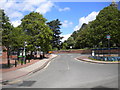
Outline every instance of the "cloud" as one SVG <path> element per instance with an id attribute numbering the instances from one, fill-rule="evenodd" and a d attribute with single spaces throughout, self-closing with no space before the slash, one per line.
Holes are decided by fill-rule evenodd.
<path id="1" fill-rule="evenodd" d="M 23 9 L 23 11 L 34 11 L 35 9 L 35 7 L 30 4 L 26 5 L 25 5 Z"/>
<path id="2" fill-rule="evenodd" d="M 64 38 L 61 40 L 63 42 L 68 39 L 71 35 L 72 34 L 68 34 L 64 35 L 60 35 Z"/>
<path id="3" fill-rule="evenodd" d="M 25 6 L 26 4 L 27 6 L 27 1 L 26 3 L 22 2 L 18 3 L 17 0 L 2 0 L 4 1 L 0 2 L 0 8 L 4 9 L 7 13 L 13 13 L 13 11 L 22 11 Z"/>
<path id="4" fill-rule="evenodd" d="M 26 2 L 30 4 L 27 4 L 32 6 L 34 6 L 32 5 L 36 6 L 40 5 L 42 3 L 48 1 L 46 0 L 24 0 L 25 4 Z"/>
<path id="5" fill-rule="evenodd" d="M 21 21 L 19 20 L 15 21 L 13 21 L 11 22 L 14 27 L 16 27 L 20 25 L 21 23 Z"/>
<path id="6" fill-rule="evenodd" d="M 74 22 L 69 22 L 68 20 L 64 20 L 62 23 L 62 27 L 66 28 L 74 24 L 72 23 Z"/>
<path id="7" fill-rule="evenodd" d="M 113 0 L 51 0 L 54 2 L 111 2 Z M 114 0 L 117 2 L 119 2 L 119 0 Z"/>
<path id="8" fill-rule="evenodd" d="M 76 31 L 80 29 L 83 23 L 86 23 L 87 24 L 91 21 L 95 20 L 97 15 L 98 15 L 99 12 L 97 12 L 93 11 L 93 12 L 89 14 L 89 15 L 85 17 L 81 17 L 79 20 L 79 23 L 76 27 L 75 25 L 74 31 Z"/>
<path id="9" fill-rule="evenodd" d="M 66 8 L 61 8 L 57 9 L 61 12 L 64 11 L 69 11 L 71 9 L 68 7 L 64 7 Z"/>
<path id="10" fill-rule="evenodd" d="M 5 12 L 12 22 L 13 20 L 14 22 L 19 20 L 23 18 L 23 16 L 27 13 L 25 12 L 37 11 L 35 12 L 40 12 L 41 14 L 45 14 L 50 11 L 52 7 L 54 4 L 54 3 L 48 0 L 0 0 L 0 7 L 2 10 L 3 8 Z"/>
<path id="11" fill-rule="evenodd" d="M 54 4 L 50 1 L 48 1 L 39 6 L 36 10 L 36 12 L 41 12 L 39 13 L 44 14 L 50 11 L 51 10 L 51 6 L 52 8 Z"/>
<path id="12" fill-rule="evenodd" d="M 11 13 L 9 16 L 12 18 L 19 18 L 23 17 L 23 14 L 19 12 L 16 11 L 16 12 Z"/>

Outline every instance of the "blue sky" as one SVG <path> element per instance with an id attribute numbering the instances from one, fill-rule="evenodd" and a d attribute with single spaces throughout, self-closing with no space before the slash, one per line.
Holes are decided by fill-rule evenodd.
<path id="1" fill-rule="evenodd" d="M 62 41 L 66 40 L 72 33 L 74 31 L 78 30 L 81 26 L 84 23 L 88 23 L 90 21 L 95 20 L 95 19 L 99 12 L 101 10 L 105 7 L 110 6 L 108 5 L 112 2 L 76 2 L 57 2 L 58 1 L 53 2 L 49 0 L 50 1 L 46 0 L 1 0 L 0 3 L 0 8 L 4 9 L 6 13 L 9 17 L 11 22 L 15 27 L 19 25 L 22 22 L 20 21 L 24 16 L 24 15 L 28 14 L 33 11 L 41 13 L 48 21 L 52 21 L 53 20 L 58 19 L 60 20 L 62 24 L 61 29 L 62 34 L 60 35 L 64 37 L 64 39 Z M 113 0 L 109 0 L 111 1 Z"/>
<path id="2" fill-rule="evenodd" d="M 72 33 L 74 30 L 75 26 L 79 24 L 79 19 L 83 17 L 86 17 L 93 12 L 98 12 L 104 8 L 105 7 L 109 5 L 111 3 L 105 2 L 106 3 L 98 2 L 94 3 L 96 2 L 63 2 L 59 3 L 55 3 L 55 5 L 56 5 L 63 9 L 65 8 L 69 8 L 69 9 L 64 11 L 60 11 L 55 8 L 53 8 L 54 12 L 49 12 L 44 16 L 49 20 L 57 19 L 57 18 L 61 21 L 65 23 L 64 21 L 66 21 L 64 20 L 68 21 L 68 23 L 66 22 L 67 25 L 70 21 L 71 23 L 71 25 L 64 27 L 63 26 L 61 30 L 63 33 L 63 35 Z"/>

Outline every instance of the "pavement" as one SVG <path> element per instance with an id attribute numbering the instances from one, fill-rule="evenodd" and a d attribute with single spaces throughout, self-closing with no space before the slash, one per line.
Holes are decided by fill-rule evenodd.
<path id="1" fill-rule="evenodd" d="M 44 68 L 51 60 L 57 56 L 58 55 L 52 54 L 51 54 L 49 58 L 47 58 L 40 60 L 34 61 L 33 63 L 24 65 L 19 65 L 21 66 L 23 67 L 20 67 L 18 66 L 13 68 L 7 69 L 2 71 L 2 76 L 0 78 L 0 83 L 3 84 L 8 84 L 8 83 L 13 81 L 17 79 L 25 76 L 35 72 L 39 70 Z"/>

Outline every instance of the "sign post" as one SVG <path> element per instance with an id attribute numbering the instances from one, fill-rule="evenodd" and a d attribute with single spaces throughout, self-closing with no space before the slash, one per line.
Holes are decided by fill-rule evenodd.
<path id="1" fill-rule="evenodd" d="M 106 37 L 108 40 L 108 45 L 109 55 L 110 57 L 110 37 L 111 39 L 110 35 L 107 35 Z"/>

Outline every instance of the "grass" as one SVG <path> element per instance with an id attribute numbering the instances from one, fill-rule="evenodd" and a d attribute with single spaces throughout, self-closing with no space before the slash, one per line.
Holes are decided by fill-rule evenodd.
<path id="1" fill-rule="evenodd" d="M 99 60 L 91 58 L 88 57 L 88 59 L 94 60 L 97 61 L 102 61 L 100 60 Z"/>

